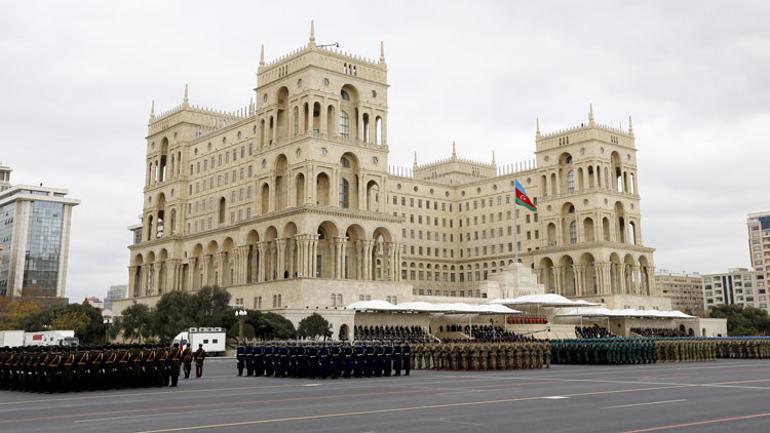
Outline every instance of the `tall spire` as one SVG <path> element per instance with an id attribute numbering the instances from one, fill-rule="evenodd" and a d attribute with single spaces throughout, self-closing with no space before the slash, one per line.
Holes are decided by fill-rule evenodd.
<path id="1" fill-rule="evenodd" d="M 380 55 L 379 62 L 381 63 L 385 63 L 384 44 L 384 43 L 381 39 L 380 46 Z"/>
<path id="2" fill-rule="evenodd" d="M 588 118 L 589 122 L 589 126 L 591 127 L 595 126 L 595 123 L 593 109 L 592 104 L 589 104 L 589 116 Z"/>
<path id="3" fill-rule="evenodd" d="M 151 105 L 150 115 L 150 119 L 154 119 L 155 118 L 154 101 L 155 100 L 152 100 Z"/>
<path id="4" fill-rule="evenodd" d="M 418 166 L 417 161 L 417 153 L 415 150 L 414 154 L 413 169 L 416 170 Z"/>
<path id="5" fill-rule="evenodd" d="M 452 149 L 451 158 L 453 159 L 457 159 L 456 150 L 456 145 L 454 140 L 453 139 L 452 145 Z"/>
<path id="6" fill-rule="evenodd" d="M 183 102 L 183 106 L 187 107 L 189 105 L 188 90 L 188 85 L 189 84 L 185 83 L 184 94 Z"/>
<path id="7" fill-rule="evenodd" d="M 632 118 L 629 114 L 628 132 L 629 134 L 633 136 L 634 134 L 633 126 L 632 122 Z"/>
<path id="8" fill-rule="evenodd" d="M 492 151 L 492 165 L 495 165 L 496 163 L 495 151 L 493 149 Z"/>
<path id="9" fill-rule="evenodd" d="M 540 137 L 541 134 L 539 122 L 539 117 L 536 117 L 536 137 Z"/>
<path id="10" fill-rule="evenodd" d="M 264 54 L 264 44 L 262 44 L 260 50 L 260 55 L 259 66 L 263 66 L 265 65 Z"/>
<path id="11" fill-rule="evenodd" d="M 315 37 L 314 20 L 311 19 L 310 28 L 310 33 L 308 46 L 315 47 Z"/>

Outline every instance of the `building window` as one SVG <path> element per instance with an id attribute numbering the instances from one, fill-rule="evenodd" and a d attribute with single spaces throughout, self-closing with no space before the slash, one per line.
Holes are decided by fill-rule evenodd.
<path id="1" fill-rule="evenodd" d="M 349 136 L 349 117 L 347 112 L 345 111 L 341 111 L 340 114 L 340 122 L 339 126 L 340 136 L 344 138 L 348 138 Z"/>
<path id="2" fill-rule="evenodd" d="M 342 178 L 339 188 L 339 206 L 342 208 L 349 208 L 349 183 L 346 178 Z"/>

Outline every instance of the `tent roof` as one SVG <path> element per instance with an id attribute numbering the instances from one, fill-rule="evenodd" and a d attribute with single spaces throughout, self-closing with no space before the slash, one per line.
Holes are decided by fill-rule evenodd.
<path id="1" fill-rule="evenodd" d="M 526 295 L 513 298 L 495 299 L 488 302 L 488 304 L 511 305 L 537 305 L 549 307 L 560 307 L 583 306 L 597 306 L 601 304 L 592 303 L 584 300 L 571 300 L 563 296 L 556 294 L 543 294 L 539 295 Z"/>
<path id="2" fill-rule="evenodd" d="M 694 316 L 688 315 L 679 311 L 641 310 L 629 309 L 588 308 L 572 308 L 555 315 L 560 317 L 569 316 L 598 317 L 628 317 L 651 318 L 693 318 Z"/>
<path id="3" fill-rule="evenodd" d="M 404 312 L 423 312 L 452 314 L 461 313 L 486 314 L 516 314 L 521 312 L 502 305 L 479 304 L 453 303 L 448 304 L 442 303 L 412 302 L 402 303 L 395 305 L 383 300 L 373 300 L 371 301 L 361 301 L 353 303 L 347 306 L 346 309 L 360 311 L 381 311 Z"/>

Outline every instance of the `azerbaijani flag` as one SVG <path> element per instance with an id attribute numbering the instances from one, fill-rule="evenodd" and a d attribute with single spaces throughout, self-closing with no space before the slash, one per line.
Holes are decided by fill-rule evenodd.
<path id="1" fill-rule="evenodd" d="M 537 209 L 535 205 L 532 201 L 528 196 L 526 191 L 517 179 L 514 181 L 515 185 L 515 203 L 519 205 L 523 206 L 532 211 L 536 211 Z"/>

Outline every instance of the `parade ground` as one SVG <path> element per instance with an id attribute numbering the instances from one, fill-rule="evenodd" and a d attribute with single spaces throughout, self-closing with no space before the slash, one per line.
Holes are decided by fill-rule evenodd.
<path id="1" fill-rule="evenodd" d="M 352 379 L 318 380 L 236 377 L 233 359 L 208 359 L 202 379 L 180 379 L 179 388 L 130 389 L 46 395 L 0 390 L 0 432 L 150 433 L 183 432 L 496 432 L 687 432 L 770 431 L 770 362 L 766 360 L 723 360 L 695 363 L 664 363 L 652 365 L 602 366 L 555 365 L 551 369 L 468 372 L 436 371 L 413 371 L 411 376 Z"/>

